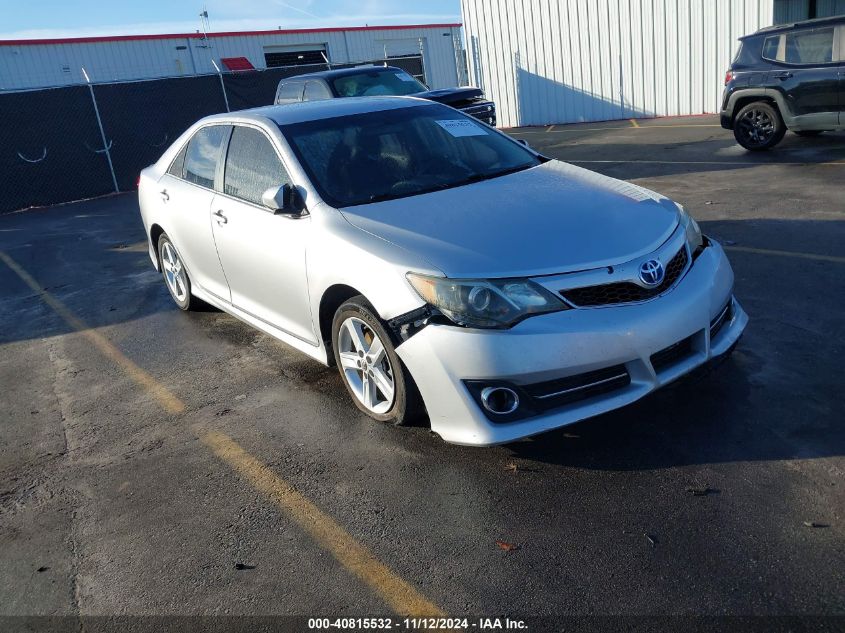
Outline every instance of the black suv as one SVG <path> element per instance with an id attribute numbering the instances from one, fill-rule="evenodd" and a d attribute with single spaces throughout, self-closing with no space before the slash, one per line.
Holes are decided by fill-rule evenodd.
<path id="1" fill-rule="evenodd" d="M 275 104 L 285 104 L 306 101 L 348 97 L 375 96 L 412 96 L 439 102 L 455 108 L 492 126 L 496 126 L 496 114 L 495 103 L 484 98 L 482 89 L 471 87 L 461 87 L 431 90 L 404 70 L 398 67 L 369 65 L 349 68 L 329 70 L 289 77 L 281 80 L 276 91 Z"/>
<path id="2" fill-rule="evenodd" d="M 845 15 L 767 28 L 740 39 L 740 47 L 726 76 L 720 123 L 724 128 L 733 130 L 739 144 L 752 151 L 769 149 L 781 141 L 787 129 L 801 136 L 815 136 L 824 131 L 845 129 Z"/>

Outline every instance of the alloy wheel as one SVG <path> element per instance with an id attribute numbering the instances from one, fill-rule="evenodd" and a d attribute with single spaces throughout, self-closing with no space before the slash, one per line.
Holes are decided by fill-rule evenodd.
<path id="1" fill-rule="evenodd" d="M 162 247 L 162 266 L 167 284 L 175 298 L 180 302 L 184 302 L 187 297 L 187 283 L 183 266 L 177 252 L 170 242 L 166 241 Z"/>
<path id="2" fill-rule="evenodd" d="M 750 145 L 757 147 L 761 147 L 767 144 L 775 134 L 776 130 L 776 125 L 769 112 L 761 109 L 754 108 L 744 113 L 742 117 L 736 122 L 737 127 L 746 142 Z"/>
<path id="3" fill-rule="evenodd" d="M 383 343 L 374 330 L 364 320 L 354 317 L 348 317 L 341 325 L 338 335 L 338 353 L 344 376 L 356 398 L 370 411 L 377 414 L 386 414 L 393 405 L 395 394 L 394 372 Z"/>

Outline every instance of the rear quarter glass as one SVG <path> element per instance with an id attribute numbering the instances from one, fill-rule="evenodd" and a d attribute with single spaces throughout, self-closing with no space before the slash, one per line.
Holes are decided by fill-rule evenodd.
<path id="1" fill-rule="evenodd" d="M 747 38 L 741 41 L 740 46 L 735 57 L 732 65 L 732 69 L 737 70 L 758 68 L 762 65 L 768 65 L 767 61 L 763 59 L 763 47 L 764 37 L 755 36 Z"/>

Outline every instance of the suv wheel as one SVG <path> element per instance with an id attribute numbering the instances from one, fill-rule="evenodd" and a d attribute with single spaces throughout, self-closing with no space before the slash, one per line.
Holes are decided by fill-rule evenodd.
<path id="1" fill-rule="evenodd" d="M 785 134 L 786 128 L 777 110 L 770 104 L 763 102 L 754 102 L 743 107 L 736 116 L 733 127 L 736 140 L 742 146 L 751 151 L 760 151 L 769 149 L 781 141 Z"/>

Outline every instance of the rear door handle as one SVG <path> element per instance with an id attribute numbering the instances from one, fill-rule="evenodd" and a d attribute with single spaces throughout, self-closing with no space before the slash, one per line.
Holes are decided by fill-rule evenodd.
<path id="1" fill-rule="evenodd" d="M 224 214 L 222 210 L 219 210 L 212 215 L 216 216 L 218 218 L 217 221 L 218 225 L 222 225 L 227 223 L 228 221 L 227 217 Z"/>
<path id="2" fill-rule="evenodd" d="M 793 73 L 789 72 L 783 72 L 776 75 L 777 78 L 783 80 L 788 79 L 793 77 Z"/>

